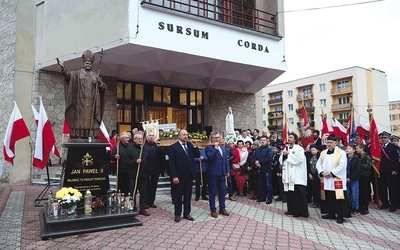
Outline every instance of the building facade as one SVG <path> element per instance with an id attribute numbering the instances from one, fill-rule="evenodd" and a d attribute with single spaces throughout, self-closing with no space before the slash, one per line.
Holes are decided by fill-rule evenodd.
<path id="1" fill-rule="evenodd" d="M 267 128 L 270 130 L 276 130 L 281 134 L 283 129 L 284 114 L 286 114 L 289 130 L 300 134 L 301 118 L 301 108 L 305 105 L 311 127 L 318 130 L 322 130 L 322 114 L 326 114 L 328 118 L 328 125 L 331 126 L 330 118 L 335 118 L 346 127 L 348 121 L 348 117 L 354 110 L 354 115 L 355 127 L 359 124 L 369 124 L 369 104 L 379 129 L 389 131 L 389 114 L 388 97 L 387 78 L 385 72 L 375 69 L 366 69 L 359 67 L 352 67 L 326 73 L 265 87 L 260 93 L 262 96 L 261 106 L 263 128 Z"/>
<path id="2" fill-rule="evenodd" d="M 393 101 L 389 102 L 389 114 L 390 126 L 390 130 L 388 130 L 388 132 L 399 137 L 400 137 L 400 100 L 396 100 L 398 101 Z"/>
<path id="3" fill-rule="evenodd" d="M 31 104 L 38 108 L 41 95 L 49 119 L 53 125 L 58 147 L 61 148 L 65 105 L 64 98 L 64 82 L 56 58 L 60 59 L 70 71 L 82 68 L 81 54 L 88 49 L 95 53 L 94 69 L 101 72 L 102 79 L 107 84 L 105 113 L 103 120 L 109 131 L 116 128 L 122 131 L 130 130 L 149 118 L 160 119 L 161 123 L 176 123 L 179 128 L 186 128 L 194 132 L 206 127 L 222 132 L 225 128 L 225 117 L 231 105 L 235 116 L 235 128 L 256 128 L 256 93 L 284 72 L 286 68 L 284 61 L 284 25 L 283 12 L 283 0 L 268 0 L 264 1 L 246 0 L 131 0 L 108 1 L 72 0 L 48 1 L 44 0 L 26 1 L 10 0 L 1 5 L 0 27 L 2 32 L 0 47 L 2 52 L 0 64 L 0 96 L 2 121 L 0 121 L 0 135 L 4 135 L 15 99 L 31 132 L 32 140 L 24 139 L 18 142 L 13 166 L 5 162 L 2 154 L 3 170 L 1 180 L 6 180 L 15 185 L 30 183 L 31 179 L 40 178 L 45 172 L 32 167 L 33 143 L 36 133 L 36 127 L 31 110 Z"/>

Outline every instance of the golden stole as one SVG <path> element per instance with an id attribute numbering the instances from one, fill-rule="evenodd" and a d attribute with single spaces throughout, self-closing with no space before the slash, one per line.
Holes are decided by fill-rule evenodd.
<path id="1" fill-rule="evenodd" d="M 334 184 L 336 199 L 344 199 L 343 184 L 341 179 L 337 177 L 334 177 Z M 334 168 L 338 167 L 340 159 L 341 151 L 339 150 L 335 150 L 334 155 Z M 321 200 L 325 200 L 324 180 L 324 178 L 321 178 L 321 183 L 320 187 L 321 193 Z M 320 158 L 321 156 L 321 165 L 322 165 L 327 152 L 327 150 L 325 150 L 321 153 Z"/>

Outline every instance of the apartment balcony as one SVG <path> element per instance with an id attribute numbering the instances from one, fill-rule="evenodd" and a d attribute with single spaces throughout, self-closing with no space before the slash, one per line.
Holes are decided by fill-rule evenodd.
<path id="1" fill-rule="evenodd" d="M 155 5 L 170 10 L 188 14 L 225 23 L 243 28 L 254 30 L 273 35 L 277 35 L 277 13 L 269 13 L 263 10 L 257 8 L 255 4 L 247 3 L 240 1 L 227 0 L 223 1 L 211 0 L 143 0 L 141 4 L 146 4 Z"/>
<path id="2" fill-rule="evenodd" d="M 307 107 L 305 108 L 307 112 L 307 114 L 313 114 L 315 110 L 315 109 L 314 105 L 313 107 Z M 296 109 L 296 114 L 298 115 L 302 115 L 302 108 L 298 108 L 300 109 Z"/>
<path id="3" fill-rule="evenodd" d="M 331 96 L 346 94 L 350 94 L 354 92 L 353 91 L 351 84 L 349 87 L 343 88 L 332 88 L 331 91 Z"/>
<path id="4" fill-rule="evenodd" d="M 268 125 L 267 127 L 270 131 L 273 130 L 278 131 L 282 131 L 283 129 L 283 125 L 276 125 L 272 124 L 274 125 Z"/>
<path id="5" fill-rule="evenodd" d="M 313 94 L 314 93 L 309 93 L 311 94 L 302 95 L 304 94 L 299 94 L 296 96 L 296 100 L 299 101 L 308 100 L 312 100 L 314 99 Z"/>
<path id="6" fill-rule="evenodd" d="M 272 112 L 268 112 L 268 118 L 271 119 L 282 119 L 283 117 L 283 112 L 281 111 L 276 111 Z"/>
<path id="7" fill-rule="evenodd" d="M 347 104 L 335 104 L 331 105 L 331 110 L 334 111 L 350 111 L 351 109 L 351 104 L 349 103 L 345 103 Z"/>
<path id="8" fill-rule="evenodd" d="M 278 105 L 283 103 L 283 99 L 281 97 L 280 99 L 276 99 L 268 100 L 268 105 L 272 106 L 273 105 Z"/>

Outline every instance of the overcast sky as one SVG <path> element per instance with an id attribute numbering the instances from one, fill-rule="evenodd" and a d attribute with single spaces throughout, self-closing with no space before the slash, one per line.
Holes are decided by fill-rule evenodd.
<path id="1" fill-rule="evenodd" d="M 387 0 L 373 2 L 369 0 L 284 0 L 285 14 L 285 50 L 287 71 L 272 83 L 279 83 L 355 66 L 378 69 L 386 72 L 389 88 L 389 101 L 400 100 L 400 13 L 400 0 Z M 341 7 L 329 7 L 334 6 L 353 4 L 364 2 L 372 2 Z M 322 8 L 314 10 L 306 10 L 313 8 Z"/>

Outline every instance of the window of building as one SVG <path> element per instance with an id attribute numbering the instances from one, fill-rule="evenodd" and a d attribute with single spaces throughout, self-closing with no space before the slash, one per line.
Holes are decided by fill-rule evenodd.
<path id="1" fill-rule="evenodd" d="M 342 98 L 338 98 L 339 105 L 340 104 L 346 104 L 350 103 L 350 97 L 340 97 Z"/>
<path id="2" fill-rule="evenodd" d="M 288 118 L 288 124 L 292 124 L 290 125 L 294 124 L 294 119 L 292 118 Z"/>
<path id="3" fill-rule="evenodd" d="M 265 128 L 267 127 L 267 124 L 265 120 L 263 120 L 262 124 L 264 129 Z"/>
<path id="4" fill-rule="evenodd" d="M 274 95 L 274 99 L 277 100 L 278 99 L 282 99 L 282 94 L 280 93 L 278 93 Z"/>
<path id="5" fill-rule="evenodd" d="M 311 94 L 312 94 L 312 90 L 310 86 L 309 88 L 303 88 L 302 93 L 303 93 L 303 97 L 304 96 Z"/>
<path id="6" fill-rule="evenodd" d="M 293 91 L 292 90 L 288 90 L 287 94 L 288 92 L 288 96 L 289 98 L 293 97 Z"/>
<path id="7" fill-rule="evenodd" d="M 389 110 L 394 110 L 394 104 L 389 104 Z"/>
<path id="8" fill-rule="evenodd" d="M 274 108 L 276 109 L 273 111 L 278 112 L 282 112 L 283 111 L 282 106 L 278 106 Z"/>
<path id="9" fill-rule="evenodd" d="M 390 120 L 393 121 L 395 120 L 395 115 L 393 114 L 390 115 Z"/>
<path id="10" fill-rule="evenodd" d="M 304 102 L 304 106 L 308 108 L 311 108 L 313 105 L 313 103 L 311 102 Z"/>
<path id="11" fill-rule="evenodd" d="M 266 100 L 266 98 L 264 94 L 262 97 L 262 102 L 265 102 Z"/>
<path id="12" fill-rule="evenodd" d="M 319 85 L 319 91 L 321 92 L 325 92 L 326 90 L 326 84 L 324 83 L 320 84 Z"/>
<path id="13" fill-rule="evenodd" d="M 391 132 L 395 132 L 397 128 L 397 126 L 395 125 L 390 125 L 390 130 Z"/>
<path id="14" fill-rule="evenodd" d="M 288 111 L 293 111 L 293 104 L 288 104 Z"/>
<path id="15" fill-rule="evenodd" d="M 346 80 L 342 81 L 340 81 L 337 83 L 337 87 L 338 89 L 347 88 L 349 87 L 349 82 Z"/>
<path id="16" fill-rule="evenodd" d="M 400 115 L 399 113 L 398 118 L 400 121 Z"/>
<path id="17" fill-rule="evenodd" d="M 339 115 L 339 119 L 347 119 L 349 115 L 349 113 L 340 113 Z"/>
<path id="18" fill-rule="evenodd" d="M 266 109 L 264 108 L 262 108 L 262 114 L 265 115 L 266 113 Z"/>
<path id="19" fill-rule="evenodd" d="M 326 99 L 320 99 L 320 107 L 322 108 L 326 107 Z"/>
<path id="20" fill-rule="evenodd" d="M 400 108 L 400 103 L 397 103 L 397 106 L 399 110 Z"/>

